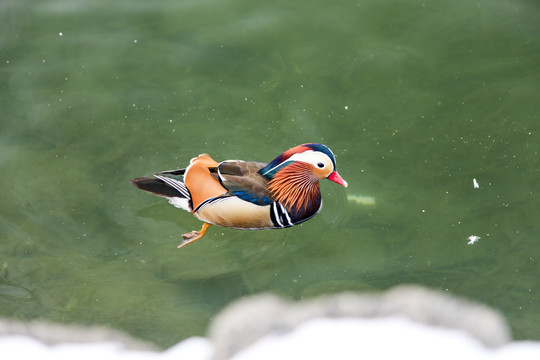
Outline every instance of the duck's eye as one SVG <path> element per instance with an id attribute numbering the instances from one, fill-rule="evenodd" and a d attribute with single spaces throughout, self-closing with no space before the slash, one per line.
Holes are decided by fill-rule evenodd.
<path id="1" fill-rule="evenodd" d="M 321 162 L 318 162 L 316 165 L 317 167 L 322 169 L 322 167 L 323 169 L 325 165 Z"/>

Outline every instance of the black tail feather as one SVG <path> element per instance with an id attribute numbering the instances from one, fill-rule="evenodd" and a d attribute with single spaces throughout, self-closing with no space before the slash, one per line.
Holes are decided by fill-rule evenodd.
<path id="1" fill-rule="evenodd" d="M 178 169 L 176 170 L 163 171 L 158 174 L 180 175 L 184 175 L 186 169 Z"/>
<path id="2" fill-rule="evenodd" d="M 146 191 L 158 196 L 167 197 L 175 197 L 186 198 L 179 191 L 171 187 L 161 180 L 156 178 L 143 177 L 138 177 L 129 181 L 138 188 L 142 190 Z"/>

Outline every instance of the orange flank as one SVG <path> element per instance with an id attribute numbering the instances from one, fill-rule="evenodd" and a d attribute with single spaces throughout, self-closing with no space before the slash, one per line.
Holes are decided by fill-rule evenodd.
<path id="1" fill-rule="evenodd" d="M 192 212 L 203 202 L 208 199 L 226 194 L 228 190 L 224 188 L 219 181 L 213 178 L 209 170 L 210 167 L 217 167 L 218 163 L 207 154 L 202 154 L 191 160 L 190 166 L 186 169 L 185 180 L 185 186 L 190 190 L 193 206 Z"/>

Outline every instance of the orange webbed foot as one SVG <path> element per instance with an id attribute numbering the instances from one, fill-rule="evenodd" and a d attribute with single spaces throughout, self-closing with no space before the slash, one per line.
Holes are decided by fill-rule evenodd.
<path id="1" fill-rule="evenodd" d="M 209 223 L 204 223 L 200 231 L 192 231 L 188 233 L 183 234 L 182 236 L 183 240 L 178 246 L 178 248 L 180 248 L 199 239 L 203 237 L 210 225 Z"/>

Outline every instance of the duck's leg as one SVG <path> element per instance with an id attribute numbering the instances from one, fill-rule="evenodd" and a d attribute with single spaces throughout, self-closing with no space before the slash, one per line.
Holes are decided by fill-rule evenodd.
<path id="1" fill-rule="evenodd" d="M 211 224 L 205 222 L 202 227 L 200 231 L 193 231 L 189 233 L 186 233 L 182 235 L 183 240 L 178 246 L 178 248 L 180 248 L 203 237 L 207 230 Z"/>

